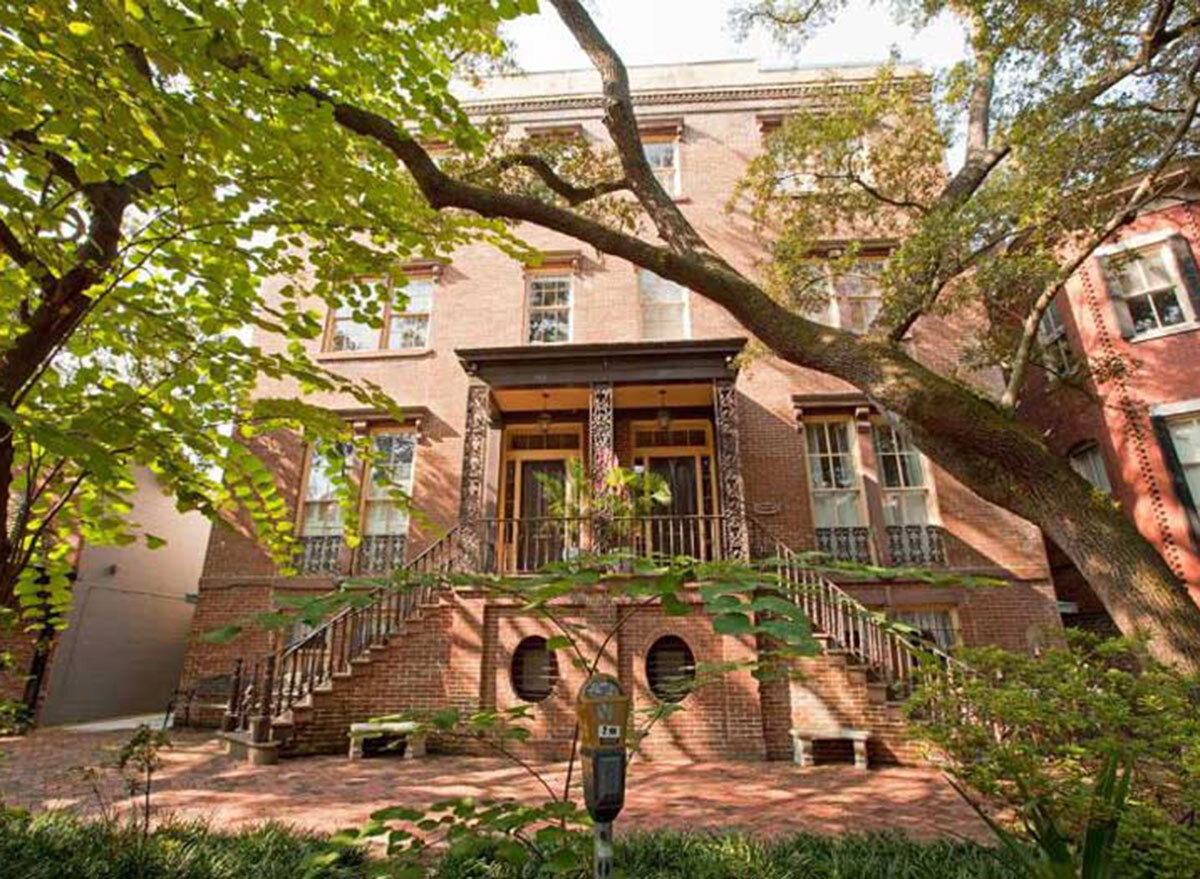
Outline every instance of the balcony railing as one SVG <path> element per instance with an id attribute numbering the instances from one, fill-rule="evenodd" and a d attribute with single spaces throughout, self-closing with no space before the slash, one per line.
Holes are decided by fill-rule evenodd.
<path id="1" fill-rule="evenodd" d="M 836 561 L 855 562 L 868 564 L 872 562 L 870 543 L 870 528 L 857 526 L 847 527 L 819 527 L 815 529 L 817 550 Z"/>
<path id="2" fill-rule="evenodd" d="M 297 570 L 303 574 L 343 574 L 341 555 L 343 544 L 342 535 L 304 536 L 299 538 L 299 546 L 294 563 Z"/>
<path id="3" fill-rule="evenodd" d="M 624 553 L 641 558 L 664 558 L 684 556 L 710 561 L 725 559 L 723 543 L 723 515 L 650 515 L 630 518 L 592 517 L 555 517 L 479 520 L 463 527 L 473 532 L 479 554 L 476 570 L 486 573 L 531 573 L 548 564 L 565 561 L 585 553 Z"/>
<path id="4" fill-rule="evenodd" d="M 356 553 L 355 562 L 356 573 L 365 574 L 388 573 L 404 566 L 406 560 L 407 536 L 403 534 L 386 534 L 384 535 L 367 535 L 363 536 Z"/>
<path id="5" fill-rule="evenodd" d="M 929 565 L 940 566 L 946 564 L 946 559 L 942 531 L 939 526 L 929 525 L 886 526 L 889 556 L 892 565 Z"/>

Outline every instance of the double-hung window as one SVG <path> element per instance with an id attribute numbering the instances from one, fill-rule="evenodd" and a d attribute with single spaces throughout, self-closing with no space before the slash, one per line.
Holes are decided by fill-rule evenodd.
<path id="1" fill-rule="evenodd" d="M 350 444 L 340 444 L 332 449 L 314 445 L 310 452 L 299 526 L 300 548 L 296 564 L 303 572 L 330 573 L 339 572 L 342 542 L 343 520 L 341 502 L 337 495 L 337 482 L 353 472 L 355 465 Z"/>
<path id="2" fill-rule="evenodd" d="M 652 340 L 665 339 L 685 339 L 690 336 L 689 313 L 689 291 L 680 285 L 662 278 L 650 271 L 641 268 L 638 273 L 643 338 Z"/>
<path id="3" fill-rule="evenodd" d="M 644 147 L 645 156 L 652 172 L 669 196 L 678 196 L 681 190 L 679 153 L 679 137 L 673 136 L 669 138 L 645 140 Z"/>
<path id="4" fill-rule="evenodd" d="M 1060 304 L 1060 297 L 1051 300 L 1039 323 L 1038 332 L 1038 342 L 1043 355 L 1044 365 L 1054 376 L 1067 376 L 1073 372 L 1076 365 L 1073 352 L 1068 341 Z"/>
<path id="5" fill-rule="evenodd" d="M 572 337 L 572 278 L 569 274 L 559 275 L 530 275 L 527 280 L 527 329 L 526 342 L 533 344 L 540 344 L 570 342 Z"/>
<path id="6" fill-rule="evenodd" d="M 933 515 L 930 485 L 920 452 L 911 443 L 907 436 L 886 423 L 873 425 L 873 443 L 878 466 L 882 505 L 890 555 L 893 564 L 920 564 L 945 562 L 939 533 L 932 526 Z"/>
<path id="7" fill-rule="evenodd" d="M 814 261 L 807 265 L 808 274 L 803 287 L 801 304 L 809 309 L 816 320 L 856 333 L 867 332 L 882 306 L 882 294 L 880 278 L 886 263 L 885 259 L 874 257 L 858 259 L 849 268 L 839 272 L 835 271 L 830 263 Z"/>
<path id="8" fill-rule="evenodd" d="M 1089 442 L 1073 450 L 1069 455 L 1069 463 L 1074 470 L 1094 487 L 1102 491 L 1111 493 L 1111 486 L 1107 473 L 1102 453 L 1097 443 Z"/>
<path id="9" fill-rule="evenodd" d="M 393 297 L 387 317 L 386 347 L 390 350 L 423 349 L 428 346 L 430 326 L 433 304 L 434 282 L 432 278 L 411 278 L 406 285 L 397 289 L 405 301 L 401 302 L 398 297 Z"/>
<path id="10" fill-rule="evenodd" d="M 944 650 L 950 650 L 957 646 L 959 641 L 957 622 L 953 611 L 948 608 L 899 609 L 892 614 L 892 618 L 919 631 L 918 638 L 929 642 Z"/>
<path id="11" fill-rule="evenodd" d="M 1170 331 L 1174 328 L 1197 323 L 1197 303 L 1200 299 L 1192 256 L 1186 240 L 1178 236 L 1172 236 L 1160 241 L 1133 249 L 1117 249 L 1105 255 L 1103 265 L 1124 336 L 1131 339 L 1150 338 Z"/>
<path id="12" fill-rule="evenodd" d="M 865 526 L 860 483 L 852 442 L 856 436 L 848 419 L 806 423 L 805 427 L 807 464 L 811 500 L 818 547 L 821 551 L 843 560 L 870 561 L 869 535 Z"/>

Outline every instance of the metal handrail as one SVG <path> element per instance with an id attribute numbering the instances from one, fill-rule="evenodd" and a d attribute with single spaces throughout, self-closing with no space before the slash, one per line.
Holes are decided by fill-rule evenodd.
<path id="1" fill-rule="evenodd" d="M 922 670 L 927 670 L 930 664 L 952 684 L 959 678 L 973 677 L 976 673 L 964 663 L 932 644 L 917 643 L 902 634 L 880 624 L 876 615 L 843 589 L 802 561 L 799 555 L 761 523 L 747 516 L 753 534 L 752 547 L 759 547 L 761 537 L 767 538 L 772 550 L 768 557 L 777 559 L 776 572 L 782 582 L 786 583 L 790 599 L 804 610 L 814 628 L 829 639 L 834 648 L 845 651 L 867 665 L 871 671 L 885 683 L 893 694 L 901 696 L 911 693 Z"/>
<path id="2" fill-rule="evenodd" d="M 255 658 L 247 683 L 231 700 L 229 712 L 233 717 L 233 726 L 248 730 L 256 720 L 260 725 L 273 714 L 281 714 L 339 673 L 349 672 L 353 661 L 398 632 L 419 607 L 431 599 L 440 584 L 424 581 L 402 591 L 383 585 L 366 593 L 364 602 L 343 609 L 320 625 L 291 642 L 280 651 Z M 459 555 L 460 526 L 456 526 L 400 569 L 410 574 L 435 574 L 452 570 Z"/>

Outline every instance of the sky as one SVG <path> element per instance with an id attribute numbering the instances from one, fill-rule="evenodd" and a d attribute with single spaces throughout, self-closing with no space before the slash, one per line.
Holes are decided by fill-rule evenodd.
<path id="1" fill-rule="evenodd" d="M 835 22 L 818 32 L 797 57 L 787 55 L 761 34 L 740 42 L 735 40 L 728 23 L 729 10 L 739 4 L 730 0 L 590 0 L 588 5 L 598 25 L 628 65 L 706 61 L 732 58 L 755 59 L 773 64 L 828 65 L 886 60 L 894 47 L 902 59 L 921 62 L 931 72 L 960 60 L 965 55 L 962 29 L 947 15 L 918 32 L 907 26 L 894 23 L 888 6 L 863 0 L 852 0 Z M 542 0 L 543 13 L 513 22 L 506 32 L 515 42 L 517 63 L 528 72 L 588 67 L 588 62 L 547 2 Z"/>

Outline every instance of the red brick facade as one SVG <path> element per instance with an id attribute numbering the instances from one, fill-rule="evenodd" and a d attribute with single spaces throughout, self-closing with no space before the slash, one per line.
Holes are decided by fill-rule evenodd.
<path id="1" fill-rule="evenodd" d="M 409 558 L 459 517 L 469 377 L 455 350 L 522 345 L 525 341 L 526 267 L 497 250 L 480 245 L 459 250 L 437 278 L 427 348 L 418 351 L 327 353 L 318 358 L 346 375 L 379 382 L 403 406 L 420 413 L 413 499 L 432 525 L 412 524 Z M 298 752 L 341 748 L 350 722 L 397 710 L 448 705 L 508 707 L 516 703 L 510 673 L 513 650 L 524 636 L 552 634 L 546 625 L 497 600 L 462 591 L 430 605 L 384 648 L 375 649 L 295 716 L 289 747 Z M 864 508 L 871 509 L 871 555 L 886 563 L 877 474 L 868 419 L 882 417 L 836 380 L 753 353 L 736 375 L 740 459 L 747 512 L 797 551 L 816 547 L 801 418 L 845 419 L 854 442 Z M 937 589 L 923 585 L 846 586 L 869 605 L 898 609 L 935 606 L 952 612 L 962 643 L 995 643 L 1021 650 L 1055 637 L 1059 623 L 1040 534 L 1033 526 L 979 499 L 931 463 L 925 461 L 950 570 L 1004 577 L 1011 585 L 995 590 Z M 782 758 L 790 754 L 789 728 L 809 720 L 873 728 L 876 757 L 898 759 L 907 756 L 895 710 L 871 695 L 864 671 L 831 654 L 806 662 L 804 681 L 760 682 L 738 671 L 688 697 L 685 708 L 654 729 L 644 747 L 653 756 Z M 761 148 L 760 115 L 809 104 L 822 86 L 812 74 L 781 74 L 777 81 L 737 68 L 738 82 L 675 86 L 657 93 L 646 113 L 678 117 L 680 200 L 684 210 L 720 252 L 750 274 L 762 254 L 749 219 L 723 209 L 749 159 Z M 199 634 L 271 606 L 273 592 L 329 589 L 334 577 L 281 578 L 252 541 L 221 526 L 213 528 L 184 683 L 228 672 L 236 655 L 254 656 L 270 645 L 260 630 L 219 647 L 199 641 Z M 573 291 L 571 343 L 636 342 L 644 337 L 637 274 L 630 264 L 590 252 L 580 252 L 570 270 Z M 646 681 L 646 651 L 661 634 L 681 636 L 701 665 L 753 657 L 755 646 L 748 641 L 715 635 L 703 616 L 668 617 L 654 610 L 631 618 L 610 647 L 611 668 L 630 689 L 638 708 L 653 700 Z M 535 706 L 534 747 L 543 754 L 565 756 L 573 734 L 573 700 L 581 674 L 560 654 L 560 679 L 551 697 Z M 603 138 L 598 102 L 513 101 L 503 107 L 516 128 L 533 123 L 580 124 L 590 137 Z M 613 442 L 618 461 L 632 463 L 631 422 L 654 418 L 661 387 L 650 374 L 628 384 L 627 406 L 618 387 Z M 748 335 L 730 316 L 698 295 L 689 295 L 687 336 L 698 341 Z M 294 503 L 303 481 L 303 448 L 285 437 L 259 441 L 275 466 L 281 488 Z M 931 318 L 916 326 L 914 346 L 931 365 L 956 361 L 958 338 L 941 319 Z M 493 415 L 504 425 L 527 423 L 550 404 L 547 398 L 494 388 Z M 711 384 L 670 385 L 675 415 L 713 424 Z M 587 437 L 588 395 L 549 379 L 555 420 L 582 423 Z M 584 607 L 565 603 L 558 613 L 586 622 L 599 638 L 618 610 L 610 603 Z M 502 427 L 490 434 L 484 500 L 489 515 L 496 515 Z M 525 240 L 548 251 L 578 251 L 577 243 L 537 228 L 520 229 Z M 294 388 L 264 383 L 263 394 L 294 394 Z M 315 394 L 308 401 L 350 408 L 345 402 Z M 270 338 L 258 340 L 269 349 L 283 344 Z M 847 71 L 848 82 L 870 71 Z"/>
<path id="2" fill-rule="evenodd" d="M 1200 322 L 1195 303 L 1200 302 L 1194 266 L 1200 252 L 1200 206 L 1195 202 L 1197 191 L 1189 178 L 1176 195 L 1136 219 L 1077 273 L 1059 296 L 1067 340 L 1075 357 L 1088 363 L 1091 373 L 1062 380 L 1036 375 L 1020 409 L 1021 416 L 1040 426 L 1051 448 L 1064 455 L 1095 448 L 1113 497 L 1200 602 L 1200 521 L 1196 513 L 1200 498 L 1192 496 L 1178 467 L 1172 468 L 1170 460 L 1175 451 L 1169 423 L 1200 414 Z M 1183 321 L 1158 331 L 1133 333 L 1124 315 L 1112 277 L 1120 260 L 1133 253 L 1155 252 L 1167 248 L 1172 285 L 1179 302 L 1188 312 Z M 1100 609 L 1073 567 L 1064 562 L 1054 577 L 1063 598 L 1077 602 L 1084 614 Z"/>

